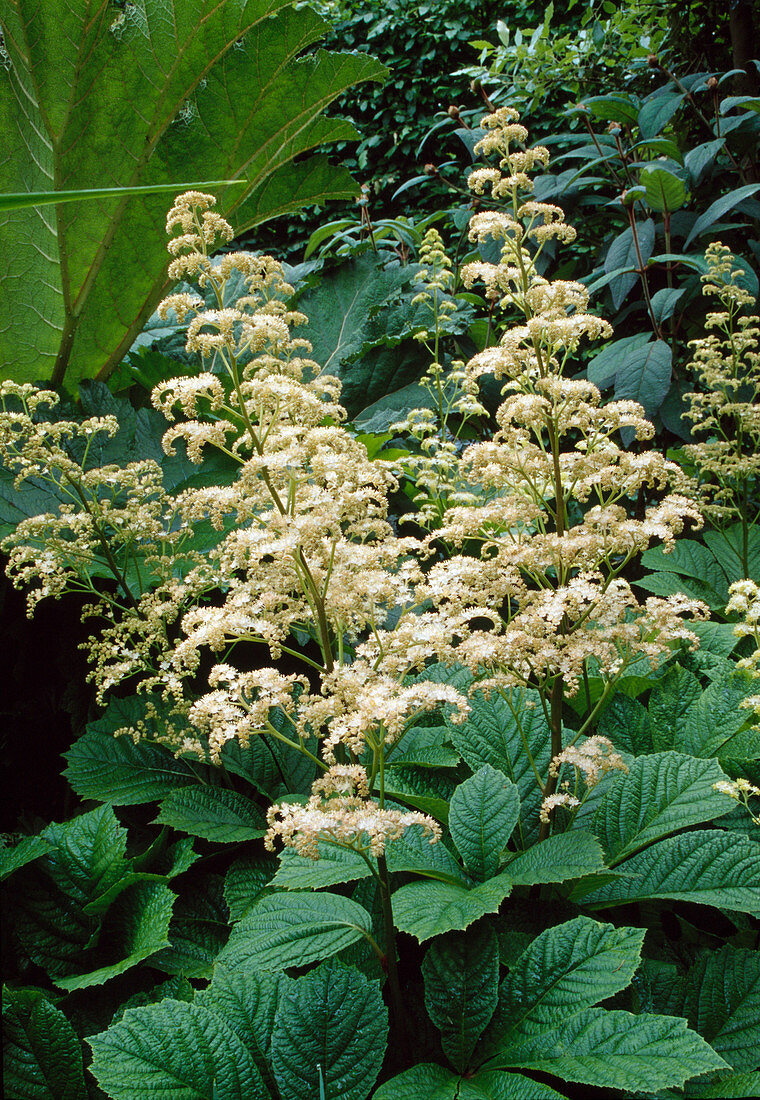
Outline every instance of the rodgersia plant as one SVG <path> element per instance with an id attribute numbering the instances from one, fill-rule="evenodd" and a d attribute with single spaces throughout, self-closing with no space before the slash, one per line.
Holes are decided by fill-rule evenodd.
<path id="1" fill-rule="evenodd" d="M 654 749 L 638 759 L 597 724 L 626 669 L 635 661 L 655 666 L 697 637 L 684 617 L 705 618 L 705 606 L 681 596 L 639 600 L 622 573 L 653 540 L 670 548 L 687 523 L 702 523 L 681 470 L 657 452 L 617 442 L 622 430 L 643 444 L 653 433 L 638 404 L 620 401 L 604 406 L 594 385 L 569 376 L 580 341 L 609 335 L 607 322 L 590 313 L 583 285 L 537 274 L 544 243 L 574 238 L 558 207 L 530 199 L 531 172 L 549 160 L 508 109 L 486 116 L 481 150 L 494 163 L 471 174 L 471 189 L 499 205 L 472 218 L 472 242 L 498 241 L 500 262 L 470 264 L 462 274 L 467 286 L 480 281 L 505 322 L 498 342 L 444 375 L 435 291 L 449 289 L 449 268 L 441 239 L 427 239 L 422 292 L 432 304 L 430 389 L 439 399 L 431 416 L 407 424 L 423 452 L 417 463 L 374 461 L 345 425 L 337 381 L 320 374 L 298 329 L 306 319 L 286 303 L 291 293 L 275 260 L 232 252 L 212 259 L 214 246 L 232 235 L 205 193 L 185 193 L 168 214 L 172 276 L 198 286 L 172 295 L 159 308 L 187 326 L 187 349 L 201 354 L 205 370 L 158 385 L 152 403 L 172 423 L 163 440 L 167 454 L 181 448 L 202 470 L 212 450 L 225 457 L 231 476 L 201 478 L 172 493 L 154 468 L 137 463 L 120 476 L 63 446 L 64 437 L 110 430 L 109 424 L 59 428 L 36 419 L 32 390 L 8 387 L 2 453 L 20 480 L 43 473 L 69 495 L 59 513 L 19 527 L 9 542 L 12 574 L 19 583 L 97 591 L 92 565 L 104 556 L 114 581 L 92 610 L 107 620 L 92 648 L 98 690 L 135 685 L 148 696 L 147 721 L 118 731 L 170 744 L 180 761 L 206 760 L 224 777 L 224 765 L 262 743 L 286 780 L 275 743 L 306 759 L 308 771 L 268 808 L 265 847 L 280 852 L 280 868 L 235 911 L 240 920 L 213 963 L 212 985 L 191 1005 L 194 1024 L 217 1011 L 229 972 L 263 998 L 270 971 L 316 962 L 350 949 L 369 974 L 374 961 L 358 951 L 360 940 L 388 974 L 396 1048 L 402 1051 L 407 1005 L 397 967 L 396 931 L 433 941 L 423 969 L 426 1004 L 452 1066 L 469 1077 L 507 1071 L 517 1089 L 534 1083 L 511 1070 L 526 1069 L 629 1090 L 655 1091 L 727 1065 L 685 1022 L 654 1010 L 639 1017 L 596 1006 L 627 987 L 641 959 L 643 934 L 581 917 L 545 933 L 511 958 L 509 977 L 498 992 L 499 950 L 490 919 L 513 890 L 555 884 L 574 905 L 603 908 L 631 900 L 674 896 L 670 877 L 695 850 L 700 872 L 688 888 L 712 900 L 710 869 L 732 856 L 723 876 L 737 910 L 752 911 L 751 841 L 708 829 L 679 832 L 734 809 L 717 762 Z M 126 1096 L 115 1052 L 130 1027 L 166 1025 L 158 1006 L 148 1004 L 93 1040 L 95 1076 L 116 1097 Z M 242 814 L 240 792 L 209 785 L 166 797 L 159 820 L 186 823 L 192 799 Z M 389 498 L 403 476 L 421 475 L 417 535 L 399 535 L 389 517 Z M 283 1018 L 269 1057 L 257 1046 L 258 1061 L 288 1096 L 306 1095 L 291 1082 L 299 1067 L 284 1047 L 293 1020 Z M 478 385 L 487 373 L 503 383 L 493 438 L 464 445 L 461 420 L 485 418 Z M 581 952 L 599 979 L 590 993 L 557 992 L 555 965 L 573 974 Z M 477 1012 L 463 977 L 471 954 L 488 992 Z M 644 789 L 652 789 L 668 811 L 629 818 Z M 309 972 L 307 985 L 349 981 L 341 966 Z M 375 1078 L 355 1086 L 328 1085 L 329 1096 L 365 1097 Z M 626 1069 L 583 1069 L 587 1057 L 615 1060 L 623 1052 Z M 202 553 L 193 533 L 209 522 L 215 535 Z M 277 1013 L 295 1012 L 298 995 L 281 995 Z M 437 1065 L 424 1089 L 451 1072 Z"/>
<path id="2" fill-rule="evenodd" d="M 702 277 L 704 294 L 718 299 L 721 308 L 707 315 L 706 327 L 712 331 L 706 336 L 692 342 L 694 353 L 692 365 L 701 390 L 689 395 L 691 408 L 683 415 L 692 422 L 692 433 L 705 438 L 682 448 L 697 467 L 702 510 L 718 526 L 737 518 L 742 527 L 742 565 L 745 575 L 749 574 L 748 537 L 759 516 L 758 490 L 760 478 L 760 318 L 742 311 L 755 300 L 739 282 L 743 272 L 726 246 L 716 241 L 706 251 L 708 270 Z"/>

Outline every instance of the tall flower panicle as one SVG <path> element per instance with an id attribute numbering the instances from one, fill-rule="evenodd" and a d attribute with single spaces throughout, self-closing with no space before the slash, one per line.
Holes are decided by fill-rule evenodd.
<path id="1" fill-rule="evenodd" d="M 692 433 L 703 437 L 699 442 L 686 445 L 684 451 L 696 465 L 699 477 L 699 490 L 703 512 L 717 522 L 739 517 L 744 523 L 758 517 L 760 481 L 760 317 L 743 311 L 755 301 L 740 282 L 743 272 L 726 246 L 714 241 L 707 249 L 708 272 L 702 276 L 703 294 L 718 299 L 719 309 L 708 314 L 706 324 L 709 334 L 690 343 L 694 351 L 692 367 L 701 389 L 688 395 L 689 409 L 682 415 L 692 422 Z"/>
<path id="2" fill-rule="evenodd" d="M 629 562 L 656 540 L 668 550 L 687 525 L 699 526 L 701 518 L 680 468 L 646 446 L 654 431 L 636 402 L 602 403 L 598 388 L 577 376 L 576 353 L 583 342 L 609 336 L 610 325 L 592 312 L 584 285 L 541 275 L 548 241 L 570 242 L 575 235 L 559 207 L 532 199 L 532 173 L 549 163 L 546 148 L 527 146 L 527 130 L 506 107 L 485 117 L 479 151 L 489 162 L 469 179 L 475 194 L 490 194 L 497 208 L 475 213 L 469 231 L 474 246 L 497 241 L 499 262 L 472 261 L 461 271 L 465 287 L 483 286 L 497 341 L 464 363 L 446 356 L 457 279 L 441 238 L 431 229 L 424 241 L 417 305 L 428 319 L 418 335 L 430 353 L 427 408 L 411 413 L 404 425 L 418 451 L 406 464 L 372 460 L 347 425 L 338 381 L 322 373 L 305 338 L 293 334 L 307 319 L 288 305 L 292 291 L 275 259 L 235 251 L 213 255 L 233 234 L 207 194 L 181 195 L 168 215 L 170 274 L 189 284 L 164 300 L 158 311 L 185 326 L 187 351 L 199 363 L 198 371 L 160 383 L 152 394 L 154 408 L 168 420 L 163 449 L 202 464 L 213 450 L 227 466 L 223 484 L 190 481 L 177 493 L 164 490 L 160 467 L 147 461 L 95 473 L 69 445 L 116 429 L 110 421 L 72 426 L 43 423 L 36 408 L 47 396 L 8 390 L 8 414 L 0 424 L 0 446 L 20 478 L 39 475 L 51 453 L 81 497 L 12 536 L 17 581 L 38 580 L 47 595 L 88 582 L 104 627 L 91 647 L 99 695 L 128 679 L 167 702 L 178 720 L 161 734 L 179 752 L 195 752 L 220 764 L 229 741 L 268 737 L 306 755 L 318 776 L 307 804 L 281 803 L 270 811 L 268 836 L 313 857 L 324 839 L 381 858 L 389 841 L 416 825 L 435 841 L 441 829 L 429 817 L 386 805 L 386 763 L 420 715 L 438 711 L 457 724 L 468 718 L 466 689 L 424 678 L 432 661 L 465 667 L 474 691 L 500 692 L 508 701 L 538 691 L 551 765 L 531 767 L 542 798 L 541 830 L 547 834 L 554 805 L 577 798 L 558 784 L 563 766 L 586 776 L 586 786 L 621 762 L 610 746 L 590 735 L 602 707 L 630 661 L 643 657 L 656 664 L 678 643 L 697 644 L 687 620 L 708 610 L 683 596 L 640 600 L 622 575 Z M 403 476 L 416 483 L 419 533 L 400 537 L 389 517 L 389 499 Z M 501 381 L 501 400 L 490 434 L 480 388 L 485 375 Z M 570 740 L 563 731 L 563 706 L 572 694 L 585 714 Z M 93 586 L 91 563 L 107 561 L 119 591 Z M 200 553 L 192 539 L 200 524 L 213 533 Z M 300 662 L 301 672 L 283 671 L 282 658 Z M 631 430 L 636 442 L 626 449 L 620 435 Z"/>

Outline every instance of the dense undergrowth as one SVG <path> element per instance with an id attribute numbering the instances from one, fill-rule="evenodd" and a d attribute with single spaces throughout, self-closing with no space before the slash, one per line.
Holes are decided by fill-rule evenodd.
<path id="1" fill-rule="evenodd" d="M 722 73 L 681 74 L 665 53 L 620 89 L 585 97 L 570 127 L 535 145 L 508 100 L 509 39 L 492 61 L 486 114 L 453 117 L 472 164 L 446 169 L 461 197 L 403 218 L 344 220 L 315 230 L 307 259 L 288 265 L 237 245 L 226 207 L 198 188 L 179 196 L 169 213 L 168 293 L 114 372 L 63 392 L 9 364 L 0 387 L 0 515 L 9 580 L 26 600 L 27 624 L 10 589 L 11 663 L 19 673 L 5 754 L 19 763 L 3 847 L 5 1095 L 23 1100 L 167 1100 L 533 1100 L 540 1097 L 751 1097 L 759 1093 L 760 985 L 760 690 L 760 346 L 756 244 L 758 100 L 734 95 Z"/>

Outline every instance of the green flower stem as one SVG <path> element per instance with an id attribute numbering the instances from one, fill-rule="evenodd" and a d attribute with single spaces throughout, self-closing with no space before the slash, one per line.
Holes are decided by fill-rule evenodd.
<path id="1" fill-rule="evenodd" d="M 387 972 L 391 1006 L 392 1029 L 390 1034 L 395 1034 L 396 1041 L 404 1053 L 408 1048 L 408 1029 L 406 1025 L 406 1015 L 399 981 L 395 929 L 393 918 L 389 874 L 385 854 L 381 854 L 378 859 L 379 886 L 386 938 L 387 952 L 383 965 Z"/>
<path id="2" fill-rule="evenodd" d="M 328 766 L 322 761 L 307 749 L 304 745 L 290 739 L 280 732 L 271 722 L 267 721 L 266 728 L 267 732 L 278 740 L 301 753 L 311 760 L 323 771 L 328 771 Z"/>

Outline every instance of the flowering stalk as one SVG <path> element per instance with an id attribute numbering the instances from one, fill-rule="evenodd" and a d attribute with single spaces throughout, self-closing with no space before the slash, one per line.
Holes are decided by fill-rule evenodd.
<path id="1" fill-rule="evenodd" d="M 472 173 L 468 186 L 479 196 L 488 190 L 498 209 L 477 211 L 470 222 L 471 243 L 499 242 L 499 263 L 473 261 L 461 273 L 466 287 L 482 282 L 488 303 L 504 317 L 499 342 L 445 373 L 441 344 L 452 276 L 440 237 L 427 235 L 421 281 L 433 318 L 431 386 L 437 410 L 408 421 L 422 452 L 406 469 L 419 483 L 424 537 L 398 537 L 388 518 L 388 499 L 399 483 L 391 462 L 370 462 L 366 450 L 344 427 L 337 380 L 320 374 L 307 341 L 291 334 L 306 319 L 285 303 L 291 291 L 274 259 L 233 252 L 212 260 L 214 245 L 233 236 L 208 195 L 192 192 L 180 197 L 168 216 L 172 277 L 196 283 L 200 292 L 174 293 L 159 308 L 187 326 L 186 349 L 201 356 L 208 369 L 161 383 L 152 402 L 171 422 L 163 441 L 169 455 L 182 442 L 191 461 L 200 465 L 209 446 L 236 460 L 238 472 L 231 484 L 194 486 L 174 496 L 158 491 L 145 502 L 150 525 L 137 507 L 138 475 L 133 473 L 133 503 L 124 523 L 126 544 L 144 546 L 154 579 L 132 606 L 120 608 L 93 646 L 99 693 L 132 676 L 172 705 L 178 722 L 165 736 L 177 750 L 220 762 L 225 743 L 274 736 L 307 756 L 319 774 L 306 805 L 288 802 L 270 807 L 267 846 L 280 842 L 316 859 L 321 841 L 346 846 L 377 862 L 388 935 L 390 981 L 395 959 L 385 850 L 409 828 L 437 842 L 442 828 L 428 816 L 386 804 L 386 757 L 421 713 L 442 708 L 451 723 L 465 723 L 470 705 L 461 690 L 418 677 L 433 661 L 464 666 L 472 676 L 472 691 L 499 692 L 510 702 L 538 691 L 552 763 L 540 767 L 524 742 L 545 804 L 540 836 L 548 835 L 550 809 L 564 793 L 559 768 L 577 741 L 579 754 L 610 691 L 628 664 L 641 655 L 656 663 L 679 638 L 697 644 L 683 616 L 706 616 L 706 608 L 681 596 L 639 602 L 621 573 L 655 539 L 669 549 L 686 524 L 702 522 L 679 467 L 656 452 L 629 453 L 615 439 L 624 427 L 644 441 L 654 434 L 639 405 L 622 400 L 603 406 L 597 387 L 569 375 L 580 341 L 608 336 L 611 326 L 590 312 L 584 285 L 538 275 L 547 242 L 575 240 L 559 206 L 531 200 L 531 173 L 549 162 L 546 148 L 527 146 L 527 132 L 506 107 L 486 116 L 479 150 L 490 162 Z M 494 436 L 466 445 L 464 427 L 485 419 L 478 386 L 487 373 L 503 382 Z M 601 685 L 569 743 L 562 724 L 566 703 L 589 679 L 589 669 Z M 175 555 L 197 523 L 210 520 L 219 540 L 207 554 L 191 554 L 178 578 Z M 21 526 L 12 538 L 16 579 L 39 576 L 39 549 Z M 292 638 L 304 632 L 316 641 L 322 659 L 304 658 L 305 673 L 284 673 L 277 665 L 282 654 L 299 655 Z M 238 668 L 240 641 L 255 643 L 272 658 L 270 667 Z M 663 494 L 639 519 L 629 515 L 643 487 Z M 209 651 L 216 659 L 199 694 L 196 683 Z M 28 420 L 27 437 L 55 433 Z M 72 567 L 60 570 L 59 594 L 75 575 Z M 233 275 L 243 289 L 231 294 Z M 69 512 L 55 523 L 73 524 Z"/>
<path id="2" fill-rule="evenodd" d="M 739 283 L 743 271 L 736 267 L 730 249 L 715 241 L 707 250 L 708 272 L 702 276 L 703 294 L 718 298 L 723 309 L 708 313 L 705 323 L 710 335 L 690 342 L 695 351 L 692 366 L 701 387 L 700 392 L 689 393 L 690 407 L 683 415 L 692 421 L 692 433 L 706 436 L 701 442 L 686 445 L 683 450 L 696 464 L 699 474 L 699 493 L 702 512 L 718 527 L 734 517 L 742 524 L 742 564 L 745 577 L 749 574 L 749 531 L 760 519 L 760 503 L 756 497 L 760 488 L 760 318 L 741 312 L 755 300 Z"/>

